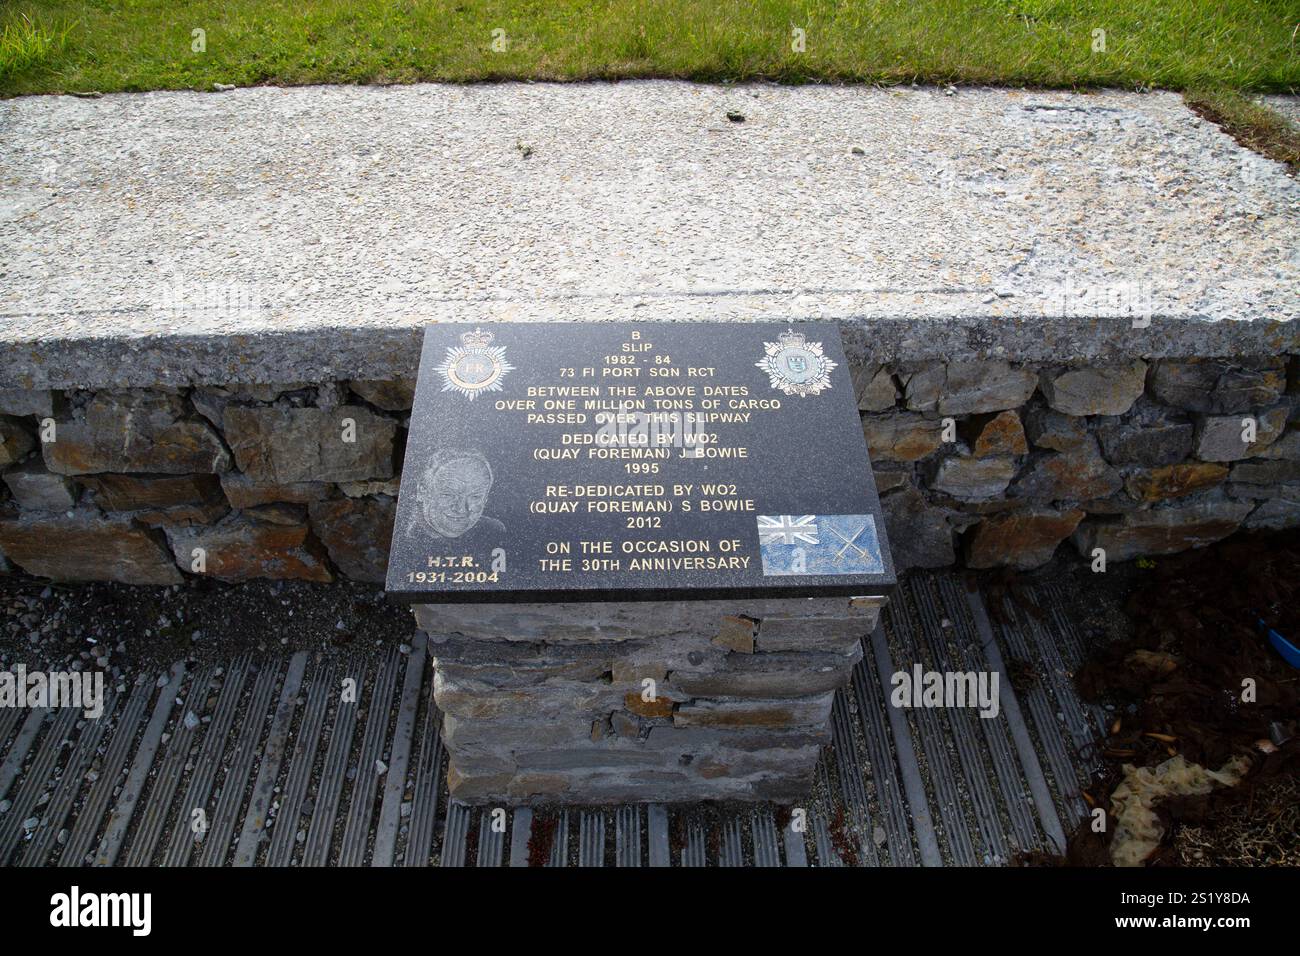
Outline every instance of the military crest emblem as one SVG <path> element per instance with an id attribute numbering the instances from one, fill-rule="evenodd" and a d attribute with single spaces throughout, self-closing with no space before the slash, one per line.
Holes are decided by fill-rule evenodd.
<path id="1" fill-rule="evenodd" d="M 443 362 L 434 369 L 444 380 L 442 391 L 456 391 L 472 400 L 481 392 L 501 390 L 503 377 L 515 368 L 505 359 L 505 346 L 492 346 L 493 333 L 479 329 L 460 335 L 461 345 L 449 347 Z"/>
<path id="2" fill-rule="evenodd" d="M 765 342 L 765 355 L 756 365 L 770 376 L 771 386 L 788 395 L 805 396 L 816 395 L 831 387 L 829 373 L 838 364 L 824 356 L 821 342 L 809 342 L 804 335 L 791 329 L 779 335 L 777 342 Z"/>

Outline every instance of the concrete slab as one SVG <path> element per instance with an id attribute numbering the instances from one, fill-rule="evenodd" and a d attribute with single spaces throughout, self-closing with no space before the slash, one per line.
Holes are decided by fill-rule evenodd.
<path id="1" fill-rule="evenodd" d="M 1176 94 L 1075 94 L 993 90 L 725 87 L 651 81 L 619 84 L 265 88 L 229 92 L 18 98 L 0 104 L 0 388 L 292 381 L 411 376 L 418 357 L 419 327 L 430 321 L 829 318 L 842 322 L 851 358 L 876 360 L 997 355 L 1025 360 L 1295 351 L 1300 339 L 1300 183 L 1191 113 Z"/>
<path id="2" fill-rule="evenodd" d="M 1286 117 L 1292 125 L 1300 129 L 1300 96 L 1292 95 L 1273 95 L 1260 98 L 1262 103 Z"/>

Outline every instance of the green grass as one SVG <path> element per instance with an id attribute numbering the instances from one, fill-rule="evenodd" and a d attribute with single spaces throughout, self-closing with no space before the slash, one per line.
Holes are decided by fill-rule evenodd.
<path id="1" fill-rule="evenodd" d="M 1104 86 L 1284 91 L 1300 87 L 1300 6 L 1297 0 L 756 0 L 453 0 L 446 2 L 411 0 L 49 0 L 37 3 L 0 0 L 0 19 L 5 25 L 0 94 L 210 87 L 215 82 L 242 85 L 526 78 L 569 79 L 661 76 L 716 80 L 987 83 L 1063 87 Z M 792 50 L 793 28 L 806 30 L 806 50 Z M 493 30 L 505 30 L 509 48 L 493 51 Z M 205 30 L 206 50 L 193 52 L 193 30 Z M 1105 51 L 1093 50 L 1097 30 L 1105 30 Z"/>
<path id="2" fill-rule="evenodd" d="M 1238 91 L 1222 89 L 1208 90 L 1197 89 L 1186 92 L 1184 98 L 1188 105 L 1199 114 L 1214 122 L 1243 145 L 1286 165 L 1295 173 L 1300 173 L 1300 132 L 1274 111 L 1255 102 Z"/>
<path id="3" fill-rule="evenodd" d="M 0 26 L 0 82 L 49 64 L 65 47 L 69 29 L 54 30 L 22 13 L 6 18 Z"/>

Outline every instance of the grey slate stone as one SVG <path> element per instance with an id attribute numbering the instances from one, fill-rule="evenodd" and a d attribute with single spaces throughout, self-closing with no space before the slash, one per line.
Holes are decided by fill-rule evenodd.
<path id="1" fill-rule="evenodd" d="M 4 472 L 4 480 L 19 505 L 26 510 L 58 512 L 73 508 L 80 489 L 66 477 L 48 472 L 39 456 L 34 456 L 23 463 Z"/>
<path id="2" fill-rule="evenodd" d="M 858 398 L 858 406 L 860 410 L 874 412 L 887 410 L 894 407 L 900 394 L 888 367 L 882 366 L 869 366 L 865 368 L 855 367 L 853 379 Z"/>
<path id="3" fill-rule="evenodd" d="M 1076 448 L 1088 439 L 1087 423 L 1081 419 L 1067 415 L 1044 406 L 1036 406 L 1029 411 L 1025 417 L 1024 425 L 1027 437 L 1034 446 L 1059 451 L 1067 451 Z"/>
<path id="4" fill-rule="evenodd" d="M 352 499 L 348 498 L 311 502 L 308 506 L 313 530 L 329 552 L 332 561 L 347 577 L 360 581 L 382 582 L 386 574 L 388 559 L 388 544 L 391 539 L 396 507 L 395 500 L 386 496 Z"/>
<path id="5" fill-rule="evenodd" d="M 1211 497 L 1201 501 L 1131 512 L 1118 521 L 1101 522 L 1090 519 L 1080 525 L 1073 538 L 1080 555 L 1091 560 L 1093 548 L 1104 548 L 1108 561 L 1122 561 L 1146 555 L 1166 554 L 1211 544 L 1231 534 L 1255 507 L 1252 503 Z"/>
<path id="6" fill-rule="evenodd" d="M 393 441 L 397 424 L 361 406 L 342 406 L 333 409 L 277 407 L 228 407 L 223 414 L 224 432 L 240 471 L 256 482 L 279 484 L 314 481 L 349 481 L 390 478 L 393 473 Z M 354 442 L 344 441 L 347 420 L 355 423 Z"/>
<path id="7" fill-rule="evenodd" d="M 1229 415 L 1203 415 L 1198 418 L 1195 437 L 1195 456 L 1204 461 L 1229 462 L 1257 456 L 1271 445 L 1284 431 L 1290 411 L 1290 404 L 1283 403 L 1257 413 L 1241 413 Z M 1249 443 L 1243 441 L 1248 422 L 1253 422 L 1257 440 Z"/>
<path id="8" fill-rule="evenodd" d="M 1194 426 L 1191 422 L 1182 422 L 1169 420 L 1146 423 L 1138 419 L 1117 419 L 1100 424 L 1096 430 L 1106 459 L 1115 465 L 1137 465 L 1145 467 L 1158 467 L 1177 463 L 1188 457 L 1192 449 Z"/>
<path id="9" fill-rule="evenodd" d="M 1201 358 L 1181 360 L 1168 359 L 1158 361 L 1152 366 L 1149 383 L 1152 394 L 1162 402 L 1186 410 L 1214 414 L 1228 414 L 1247 411 L 1251 408 L 1274 404 L 1281 396 L 1286 386 L 1286 366 L 1283 358 L 1249 358 L 1235 356 L 1231 358 Z"/>
<path id="10" fill-rule="evenodd" d="M 355 380 L 347 383 L 352 392 L 364 400 L 383 410 L 393 412 L 409 410 L 413 404 L 415 382 L 410 380 L 388 381 L 367 381 Z"/>
<path id="11" fill-rule="evenodd" d="M 110 472 L 176 474 L 220 473 L 230 469 L 230 456 L 216 431 L 205 421 L 189 417 L 189 409 L 178 395 L 158 390 L 99 393 L 56 425 L 55 440 L 41 443 L 47 467 L 54 472 L 67 475 L 97 474 Z"/>
<path id="12" fill-rule="evenodd" d="M 1086 441 L 1067 452 L 1045 454 L 1032 458 L 1013 487 L 1015 496 L 1042 502 L 1061 501 L 1085 501 L 1108 498 L 1123 487 L 1122 477 L 1101 456 L 1096 440 L 1090 436 Z"/>
<path id="13" fill-rule="evenodd" d="M 1300 461 L 1276 459 L 1253 459 L 1235 463 L 1232 467 L 1229 478 L 1230 482 L 1249 485 L 1271 485 L 1300 483 Z"/>
<path id="14" fill-rule="evenodd" d="M 1003 494 L 1018 470 L 1014 459 L 997 457 L 974 458 L 963 455 L 947 456 L 934 464 L 930 471 L 932 488 L 957 498 L 978 500 L 995 498 Z"/>
<path id="15" fill-rule="evenodd" d="M 936 411 L 942 415 L 960 415 L 1001 411 L 1023 405 L 1034 392 L 1039 377 L 1031 368 L 1013 367 L 1010 363 L 1000 360 L 935 363 L 911 375 L 907 381 L 905 394 L 908 409 L 915 411 Z"/>
<path id="16" fill-rule="evenodd" d="M 1244 522 L 1243 526 L 1250 529 L 1283 530 L 1300 526 L 1300 490 L 1292 497 L 1280 497 L 1261 502 Z"/>
<path id="17" fill-rule="evenodd" d="M 892 462 L 912 462 L 927 457 L 940 448 L 942 435 L 942 422 L 936 418 L 899 410 L 882 413 L 864 414 L 861 419 L 870 457 L 873 463 Z"/>
<path id="18" fill-rule="evenodd" d="M 54 393 L 48 389 L 0 388 L 0 414 L 10 415 L 19 417 L 33 415 L 39 418 L 48 417 L 54 414 L 55 406 Z"/>
<path id="19" fill-rule="evenodd" d="M 250 508 L 272 503 L 281 502 L 304 504 L 326 498 L 330 495 L 331 484 L 319 481 L 293 482 L 280 484 L 256 482 L 247 475 L 233 472 L 221 475 L 221 487 L 232 507 L 236 509 Z"/>
<path id="20" fill-rule="evenodd" d="M 956 516 L 950 510 L 930 505 L 920 491 L 910 486 L 882 498 L 881 503 L 886 519 L 895 565 L 900 570 L 916 567 L 940 567 L 952 564 L 956 557 L 953 540 L 954 533 L 952 519 Z"/>
<path id="21" fill-rule="evenodd" d="M 1127 363 L 1113 365 L 1044 370 L 1041 376 L 1041 386 L 1044 396 L 1051 408 L 1071 416 L 1120 415 L 1128 411 L 1143 392 L 1147 366 L 1141 359 L 1134 359 Z"/>
<path id="22" fill-rule="evenodd" d="M 669 684 L 690 697 L 774 698 L 779 697 L 803 697 L 835 689 L 847 681 L 848 671 L 860 657 L 860 648 L 847 655 L 822 655 L 814 653 L 794 653 L 747 656 L 737 658 L 727 669 L 705 674 L 674 672 L 669 675 Z"/>
<path id="23" fill-rule="evenodd" d="M 142 528 L 128 519 L 102 516 L 94 509 L 81 508 L 70 515 L 23 514 L 16 518 L 0 520 L 0 549 L 9 559 L 29 573 L 62 581 L 116 581 L 121 583 L 162 585 L 180 583 L 182 577 L 159 534 Z"/>
<path id="24" fill-rule="evenodd" d="M 15 464 L 23 460 L 36 445 L 35 439 L 29 430 L 19 419 L 0 415 L 0 467 Z"/>

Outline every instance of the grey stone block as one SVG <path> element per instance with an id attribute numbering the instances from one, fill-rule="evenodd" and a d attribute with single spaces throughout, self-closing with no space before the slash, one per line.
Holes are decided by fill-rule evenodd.
<path id="1" fill-rule="evenodd" d="M 1032 395 L 1038 383 L 1038 372 L 1026 367 L 1016 367 L 1002 360 L 983 360 L 932 364 L 913 374 L 907 380 L 905 395 L 907 408 L 914 411 L 936 411 L 943 415 L 959 415 L 1001 411 L 1023 405 Z"/>
<path id="2" fill-rule="evenodd" d="M 935 418 L 928 418 L 920 414 L 902 411 L 893 411 L 888 413 L 862 415 L 862 425 L 872 462 L 913 462 L 929 456 L 939 449 L 941 444 L 942 422 Z"/>
<path id="3" fill-rule="evenodd" d="M 895 382 L 887 367 L 874 365 L 863 368 L 855 365 L 852 372 L 855 391 L 857 396 L 859 410 L 877 412 L 893 408 L 900 396 Z"/>
<path id="4" fill-rule="evenodd" d="M 821 620 L 814 622 L 772 619 L 761 622 L 755 641 L 756 650 L 761 654 L 785 652 L 825 652 L 850 655 L 862 639 L 875 629 L 877 614 L 873 612 L 863 617 Z"/>
<path id="5" fill-rule="evenodd" d="M 326 548 L 332 561 L 347 577 L 360 581 L 383 582 L 387 571 L 389 549 L 396 512 L 396 500 L 385 496 L 369 498 L 347 498 L 312 502 L 307 505 L 313 531 Z"/>
<path id="6" fill-rule="evenodd" d="M 24 460 L 36 445 L 35 438 L 24 424 L 18 419 L 0 415 L 0 468 L 15 464 Z"/>
<path id="7" fill-rule="evenodd" d="M 41 443 L 47 467 L 58 474 L 141 473 L 176 474 L 221 473 L 230 469 L 230 456 L 216 431 L 206 421 L 191 419 L 184 401 L 176 395 L 160 391 L 98 392 L 87 403 L 56 423 L 55 440 Z"/>
<path id="8" fill-rule="evenodd" d="M 1129 419 L 1114 419 L 1098 425 L 1097 434 L 1106 459 L 1115 465 L 1139 465 L 1145 467 L 1158 467 L 1179 463 L 1191 454 L 1194 426 L 1189 422 L 1171 420 L 1154 411 L 1146 411 Z"/>
<path id="9" fill-rule="evenodd" d="M 1282 485 L 1300 483 L 1300 461 L 1260 459 L 1236 462 L 1232 465 L 1229 478 L 1232 483 L 1247 485 Z"/>
<path id="10" fill-rule="evenodd" d="M 946 457 L 935 463 L 930 470 L 930 484 L 936 490 L 960 499 L 980 500 L 995 498 L 1003 494 L 1018 470 L 1014 459 L 993 457 L 989 458 L 976 458 L 958 455 Z"/>
<path id="11" fill-rule="evenodd" d="M 0 388 L 0 414 L 22 417 L 32 415 L 42 418 L 52 416 L 56 406 L 54 393 L 47 389 Z"/>
<path id="12" fill-rule="evenodd" d="M 412 409 L 415 387 L 414 380 L 367 381 L 355 380 L 347 383 L 351 391 L 365 401 L 385 411 L 396 412 Z"/>
<path id="13" fill-rule="evenodd" d="M 49 472 L 38 455 L 5 472 L 4 480 L 14 498 L 24 510 L 47 511 L 54 512 L 65 511 L 74 507 L 79 491 L 76 485 L 66 477 Z"/>
<path id="14" fill-rule="evenodd" d="M 1278 438 L 1257 456 L 1264 458 L 1296 461 L 1300 460 L 1300 428 L 1293 427 Z"/>
<path id="15" fill-rule="evenodd" d="M 1197 422 L 1195 438 L 1195 456 L 1203 461 L 1228 462 L 1253 457 L 1261 453 L 1284 433 L 1290 411 L 1290 405 L 1285 403 L 1258 412 L 1215 416 L 1201 415 Z M 1250 443 L 1244 440 L 1252 426 L 1256 440 Z"/>
<path id="16" fill-rule="evenodd" d="M 348 481 L 390 478 L 393 474 L 393 442 L 397 424 L 361 406 L 341 406 L 333 409 L 277 407 L 228 407 L 223 414 L 224 432 L 240 471 L 256 482 L 276 484 L 315 481 Z"/>
<path id="17" fill-rule="evenodd" d="M 1281 397 L 1286 387 L 1286 364 L 1282 357 L 1258 358 L 1220 358 L 1166 359 L 1153 363 L 1148 386 L 1155 397 L 1169 405 L 1196 412 L 1215 414 L 1228 414 L 1248 411 L 1252 407 L 1271 405 Z"/>
<path id="18" fill-rule="evenodd" d="M 791 728 L 824 726 L 829 718 L 834 696 L 832 691 L 816 697 L 804 699 L 751 699 L 740 701 L 702 700 L 679 706 L 673 714 L 674 727 Z"/>
<path id="19" fill-rule="evenodd" d="M 96 504 L 106 510 L 119 511 L 131 511 L 165 509 L 186 505 L 225 504 L 218 478 L 210 474 L 162 476 L 105 474 L 79 477 L 78 482 L 94 495 Z"/>
<path id="20" fill-rule="evenodd" d="M 918 567 L 940 567 L 952 564 L 955 560 L 953 520 L 956 514 L 951 510 L 931 505 L 920 491 L 910 486 L 900 491 L 884 496 L 881 501 L 896 569 L 903 570 Z"/>
<path id="21" fill-rule="evenodd" d="M 1049 406 L 1055 410 L 1071 416 L 1120 415 L 1128 411 L 1143 392 L 1147 367 L 1139 358 L 1129 362 L 1115 365 L 1044 370 L 1041 379 L 1041 388 Z"/>
<path id="22" fill-rule="evenodd" d="M 181 583 L 182 576 L 158 533 L 140 527 L 127 518 L 105 517 L 93 509 L 82 508 L 70 515 L 23 514 L 14 519 L 0 520 L 0 549 L 9 559 L 29 573 L 63 581 L 114 581 L 122 583 L 159 585 Z"/>
<path id="23" fill-rule="evenodd" d="M 1034 446 L 1059 451 L 1071 451 L 1088 440 L 1087 424 L 1084 420 L 1070 416 L 1043 406 L 1037 406 L 1029 411 L 1025 418 L 1025 428 L 1027 436 Z"/>
<path id="24" fill-rule="evenodd" d="M 294 578 L 328 583 L 334 579 L 325 554 L 305 523 L 291 524 L 266 523 L 253 520 L 245 514 L 233 514 L 219 524 L 205 527 L 167 528 L 167 535 L 176 560 L 182 567 L 227 582 L 238 582 L 258 578 Z M 202 552 L 203 571 L 195 569 L 196 549 Z"/>
<path id="25" fill-rule="evenodd" d="M 1259 504 L 1244 521 L 1243 526 L 1250 529 L 1283 530 L 1300 526 L 1300 489 L 1291 497 L 1281 497 L 1268 500 Z"/>
<path id="26" fill-rule="evenodd" d="M 1067 452 L 1046 454 L 1034 457 L 1028 464 L 1013 488 L 1013 495 L 1042 503 L 1058 501 L 1085 501 L 1107 498 L 1122 489 L 1122 478 L 1101 456 L 1096 440 L 1092 436 Z"/>
<path id="27" fill-rule="evenodd" d="M 707 673 L 672 672 L 669 676 L 668 687 L 679 689 L 686 697 L 728 697 L 749 698 L 802 697 L 841 687 L 848 679 L 848 671 L 861 656 L 860 646 L 855 645 L 846 655 L 801 654 L 768 654 L 734 660 L 728 669 Z"/>
<path id="28" fill-rule="evenodd" d="M 236 509 L 252 508 L 271 503 L 282 502 L 304 504 L 329 497 L 331 487 L 329 483 L 319 481 L 295 482 L 281 484 L 256 482 L 247 475 L 234 472 L 221 475 L 221 486 L 231 506 Z"/>
<path id="29" fill-rule="evenodd" d="M 453 634 L 484 640 L 562 643 L 618 642 L 678 635 L 694 635 L 709 643 L 718 634 L 725 616 L 739 615 L 760 620 L 771 618 L 838 618 L 866 613 L 867 608 L 854 608 L 847 597 L 785 600 L 741 599 L 730 601 L 572 603 L 456 604 L 413 604 L 418 627 L 432 635 Z"/>
<path id="30" fill-rule="evenodd" d="M 1091 520 L 1085 521 L 1074 534 L 1074 541 L 1083 558 L 1091 559 L 1093 548 L 1104 548 L 1108 561 L 1122 561 L 1146 555 L 1167 554 L 1210 544 L 1232 534 L 1254 508 L 1253 503 L 1210 498 L 1204 501 L 1132 512 L 1117 521 L 1103 523 Z"/>

